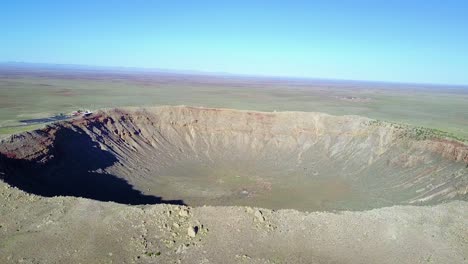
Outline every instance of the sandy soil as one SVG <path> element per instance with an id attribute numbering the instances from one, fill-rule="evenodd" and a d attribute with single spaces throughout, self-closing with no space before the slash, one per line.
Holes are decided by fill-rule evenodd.
<path id="1" fill-rule="evenodd" d="M 129 206 L 107 202 L 101 202 L 79 198 L 68 198 L 64 197 L 46 198 L 30 195 L 1 183 L 0 188 L 0 262 L 5 263 L 468 263 L 468 202 L 452 202 L 435 206 L 398 206 L 362 212 L 301 212 L 293 210 L 281 210 L 275 211 L 246 207 L 190 207 L 170 205 Z M 189 235 L 189 227 L 198 227 L 196 234 Z"/>

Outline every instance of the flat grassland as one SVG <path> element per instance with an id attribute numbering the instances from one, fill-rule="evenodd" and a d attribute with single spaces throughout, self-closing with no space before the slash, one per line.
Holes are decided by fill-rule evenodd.
<path id="1" fill-rule="evenodd" d="M 10 134 L 37 128 L 42 124 L 27 121 L 54 116 L 60 113 L 67 114 L 78 109 L 92 109 L 129 106 L 185 105 L 269 111 L 292 111 L 323 112 L 335 115 L 360 115 L 380 120 L 426 127 L 444 131 L 459 139 L 468 140 L 468 88 L 457 86 L 441 86 L 414 84 L 398 84 L 349 81 L 317 80 L 219 75 L 111 70 L 28 68 L 0 67 L 0 138 Z"/>

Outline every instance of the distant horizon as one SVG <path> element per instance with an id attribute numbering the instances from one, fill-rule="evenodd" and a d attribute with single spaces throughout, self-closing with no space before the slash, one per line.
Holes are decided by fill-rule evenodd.
<path id="1" fill-rule="evenodd" d="M 330 81 L 347 82 L 384 84 L 407 85 L 432 86 L 443 87 L 464 88 L 468 88 L 468 83 L 441 83 L 419 82 L 404 82 L 384 80 L 360 79 L 325 78 L 301 76 L 277 75 L 272 75 L 250 74 L 246 73 L 224 72 L 209 71 L 186 69 L 172 69 L 168 68 L 146 67 L 124 66 L 100 65 L 65 63 L 35 62 L 17 61 L 0 61 L 0 65 L 8 66 L 12 65 L 19 66 L 24 66 L 25 70 L 29 65 L 30 68 L 39 69 L 47 66 L 58 69 L 71 70 L 75 69 L 80 70 L 98 70 L 102 71 L 107 70 L 115 70 L 121 73 L 167 73 L 185 75 L 199 75 L 216 76 L 220 77 L 225 76 L 239 77 L 260 78 L 285 79 L 311 81 L 317 80 L 326 81 Z"/>
<path id="2" fill-rule="evenodd" d="M 455 0 L 439 1 L 432 0 L 354 1 L 321 0 L 313 1 L 293 0 L 287 1 L 241 0 L 229 2 L 225 1 L 203 0 L 195 2 L 187 1 L 90 1 L 19 0 L 5 2 L 2 6 L 2 23 L 0 29 L 4 34 L 0 51 L 0 61 L 18 61 L 57 64 L 95 65 L 105 67 L 129 67 L 149 69 L 167 69 L 258 76 L 347 80 L 366 80 L 379 82 L 457 85 L 468 85 L 468 15 L 468 2 Z"/>

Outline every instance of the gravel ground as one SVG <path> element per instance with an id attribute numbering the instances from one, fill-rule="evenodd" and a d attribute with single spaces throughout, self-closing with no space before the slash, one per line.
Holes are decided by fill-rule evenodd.
<path id="1" fill-rule="evenodd" d="M 191 207 L 171 205 L 130 206 L 108 202 L 101 202 L 87 199 L 67 197 L 45 198 L 25 193 L 2 182 L 0 186 L 0 263 L 7 263 L 468 263 L 468 202 L 456 201 L 435 206 L 396 206 L 360 212 L 301 212 L 294 210 L 280 210 L 276 211 L 247 207 Z"/>

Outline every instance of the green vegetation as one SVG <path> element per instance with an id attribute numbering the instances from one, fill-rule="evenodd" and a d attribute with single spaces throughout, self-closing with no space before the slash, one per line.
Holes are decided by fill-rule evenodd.
<path id="1" fill-rule="evenodd" d="M 369 125 L 377 126 L 381 126 L 387 124 L 395 128 L 403 130 L 402 131 L 401 137 L 407 137 L 413 139 L 419 140 L 434 139 L 454 139 L 458 141 L 464 142 L 468 142 L 468 139 L 461 137 L 449 132 L 439 130 L 439 129 L 430 128 L 413 126 L 408 124 L 402 124 L 377 120 L 373 120 L 369 122 Z"/>
<path id="2" fill-rule="evenodd" d="M 468 140 L 464 138 L 459 137 L 451 133 L 443 131 L 436 129 L 420 127 L 413 127 L 407 131 L 407 136 L 414 139 L 421 140 L 437 138 L 448 138 L 453 139 L 464 142 Z"/>
<path id="3" fill-rule="evenodd" d="M 416 127 L 425 127 L 433 130 L 414 132 L 416 137 L 424 137 L 433 134 L 460 139 L 468 139 L 468 90 L 450 90 L 445 88 L 415 89 L 388 85 L 384 87 L 375 88 L 370 84 L 364 84 L 328 83 L 322 81 L 276 80 L 229 77 L 169 77 L 164 75 L 108 74 L 103 73 L 94 75 L 76 74 L 49 74 L 21 73 L 21 74 L 0 78 L 0 134 L 16 133 L 33 127 L 25 127 L 11 128 L 22 124 L 20 120 L 48 117 L 61 113 L 69 113 L 78 109 L 94 109 L 108 107 L 164 105 L 185 105 L 257 110 L 262 111 L 294 111 L 323 112 L 336 115 L 359 115 L 391 122 L 409 124 Z"/>
<path id="4" fill-rule="evenodd" d="M 35 125 L 26 125 L 10 127 L 0 127 L 0 139 L 9 135 L 33 130 L 38 129 L 44 126 L 43 124 L 39 124 Z"/>

